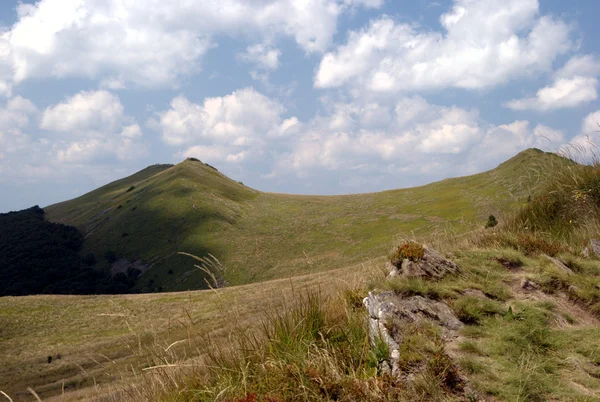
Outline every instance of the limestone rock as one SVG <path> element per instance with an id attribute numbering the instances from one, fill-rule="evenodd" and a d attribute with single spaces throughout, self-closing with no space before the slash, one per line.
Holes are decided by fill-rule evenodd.
<path id="1" fill-rule="evenodd" d="M 460 271 L 460 269 L 457 264 L 445 258 L 436 251 L 424 245 L 424 255 L 421 260 L 414 262 L 405 258 L 399 268 L 388 262 L 387 267 L 390 273 L 388 277 L 393 277 L 397 276 L 404 277 L 418 277 L 439 279 L 448 274 L 456 273 Z"/>
<path id="2" fill-rule="evenodd" d="M 379 339 L 386 343 L 389 349 L 389 362 L 384 362 L 379 366 L 382 371 L 391 371 L 392 375 L 398 376 L 400 372 L 399 364 L 400 358 L 400 347 L 403 337 L 403 326 L 423 320 L 433 321 L 442 328 L 442 339 L 449 339 L 457 336 L 456 331 L 464 325 L 454 314 L 450 307 L 443 302 L 435 301 L 418 296 L 404 298 L 392 292 L 385 292 L 378 294 L 371 293 L 362 301 L 368 311 L 369 319 L 369 334 L 372 345 Z"/>

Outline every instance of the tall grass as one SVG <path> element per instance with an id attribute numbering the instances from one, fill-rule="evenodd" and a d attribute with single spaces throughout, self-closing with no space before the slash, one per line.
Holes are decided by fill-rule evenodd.
<path id="1" fill-rule="evenodd" d="M 558 154 L 572 162 L 554 168 L 549 172 L 553 178 L 527 205 L 520 210 L 509 224 L 513 232 L 529 231 L 547 235 L 566 241 L 580 241 L 589 236 L 599 233 L 600 223 L 600 159 L 596 148 L 579 145 L 571 145 L 560 150 Z"/>

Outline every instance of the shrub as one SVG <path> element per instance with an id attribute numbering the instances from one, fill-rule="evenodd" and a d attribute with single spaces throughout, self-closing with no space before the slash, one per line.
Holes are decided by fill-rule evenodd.
<path id="1" fill-rule="evenodd" d="M 491 228 L 497 226 L 498 223 L 497 220 L 494 215 L 490 215 L 488 218 L 488 220 L 485 226 L 485 228 Z"/>
<path id="2" fill-rule="evenodd" d="M 420 261 L 424 255 L 424 247 L 420 244 L 413 242 L 407 242 L 397 247 L 397 249 L 393 251 L 392 255 L 390 257 L 390 261 L 395 267 L 400 267 L 404 259 L 407 259 L 414 262 Z"/>
<path id="3" fill-rule="evenodd" d="M 129 187 L 126 192 L 130 192 L 134 190 L 135 189 L 135 185 L 134 187 L 133 185 Z"/>
<path id="4" fill-rule="evenodd" d="M 563 247 L 558 243 L 553 241 L 545 240 L 544 238 L 530 234 L 524 234 L 519 237 L 517 245 L 518 249 L 527 255 L 533 255 L 541 253 L 546 254 L 550 256 L 554 256 L 563 251 Z"/>

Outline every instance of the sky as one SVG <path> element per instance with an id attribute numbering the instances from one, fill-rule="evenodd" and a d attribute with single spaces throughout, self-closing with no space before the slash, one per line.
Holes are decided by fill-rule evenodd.
<path id="1" fill-rule="evenodd" d="M 419 185 L 445 178 L 471 174 L 490 169 L 519 152 L 533 146 L 550 152 L 568 144 L 587 144 L 599 135 L 600 109 L 598 98 L 600 51 L 597 32 L 600 2 L 593 0 L 249 0 L 55 0 L 25 1 L 1 0 L 0 5 L 0 213 L 67 200 L 156 163 L 178 163 L 187 157 L 197 157 L 234 179 L 262 191 L 308 194 L 338 194 L 368 192 Z"/>

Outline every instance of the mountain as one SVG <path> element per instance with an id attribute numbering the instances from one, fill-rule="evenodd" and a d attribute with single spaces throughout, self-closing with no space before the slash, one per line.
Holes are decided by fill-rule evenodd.
<path id="1" fill-rule="evenodd" d="M 242 284 L 343 267 L 386 254 L 399 237 L 425 238 L 444 232 L 463 233 L 483 225 L 491 213 L 498 216 L 523 204 L 547 175 L 542 174 L 554 164 L 566 163 L 564 158 L 530 148 L 492 170 L 471 176 L 449 179 L 419 187 L 372 193 L 335 196 L 314 196 L 267 193 L 249 188 L 227 177 L 211 166 L 192 158 L 175 165 L 154 165 L 126 178 L 114 182 L 75 199 L 49 206 L 45 210 L 47 220 L 75 226 L 85 235 L 83 253 L 95 254 L 99 268 L 110 269 L 115 273 L 135 269 L 143 271 L 137 287 L 143 291 L 167 291 L 206 288 L 203 273 L 193 266 L 194 260 L 176 253 L 181 251 L 199 256 L 214 255 L 226 269 L 225 280 L 230 284 Z"/>

